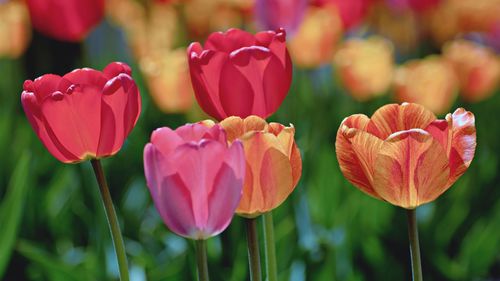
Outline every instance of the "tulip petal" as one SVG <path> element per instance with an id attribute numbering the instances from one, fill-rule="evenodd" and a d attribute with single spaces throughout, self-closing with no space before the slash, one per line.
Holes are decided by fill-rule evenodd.
<path id="1" fill-rule="evenodd" d="M 364 131 L 371 120 L 366 116 L 361 114 L 355 114 L 345 119 L 341 124 L 337 133 L 335 146 L 340 169 L 348 181 L 365 193 L 376 198 L 380 198 L 373 188 L 373 180 L 375 160 L 380 150 L 383 143 L 380 139 Z"/>
<path id="2" fill-rule="evenodd" d="M 76 69 L 69 73 L 63 76 L 63 78 L 71 82 L 72 84 L 79 85 L 79 87 L 94 87 L 100 90 L 103 88 L 107 81 L 102 72 L 89 68 L 83 68 L 81 69 Z"/>
<path id="3" fill-rule="evenodd" d="M 228 142 L 232 142 L 243 135 L 245 132 L 243 123 L 244 123 L 243 119 L 237 116 L 232 116 L 227 118 L 226 118 L 220 122 L 221 127 L 225 130 Z"/>
<path id="4" fill-rule="evenodd" d="M 276 55 L 272 55 L 270 59 L 263 75 L 263 82 L 265 104 L 265 108 L 267 112 L 266 117 L 277 111 L 279 107 L 287 95 L 291 85 L 292 84 L 288 82 L 292 80 L 292 67 L 284 68 L 284 66 Z M 287 59 L 291 59 L 288 56 Z M 292 65 L 289 62 L 288 65 Z"/>
<path id="5" fill-rule="evenodd" d="M 254 134 L 246 136 L 243 140 L 247 163 L 245 181 L 242 198 L 236 212 L 242 215 L 251 217 L 272 210 L 281 204 L 293 190 L 293 186 L 292 169 L 288 157 L 284 154 L 277 138 L 270 133 L 256 132 Z"/>
<path id="6" fill-rule="evenodd" d="M 58 140 L 69 151 L 80 159 L 83 159 L 89 156 L 94 158 L 97 150 L 100 132 L 101 114 L 94 114 L 101 111 L 101 94 L 96 87 L 81 87 L 69 94 L 64 94 L 58 91 L 53 93 L 51 97 L 46 98 L 41 105 L 41 111 L 46 121 L 46 125 Z"/>
<path id="7" fill-rule="evenodd" d="M 410 210 L 435 199 L 444 192 L 447 188 L 446 184 L 450 173 L 447 157 L 442 145 L 427 132 L 420 129 L 412 129 L 393 134 L 384 142 L 375 163 L 375 171 L 373 187 L 381 198 L 393 204 Z"/>
<path id="8" fill-rule="evenodd" d="M 102 118 L 99 146 L 97 152 L 97 157 L 100 157 L 112 155 L 119 151 L 124 141 L 135 125 L 139 116 L 141 105 L 139 92 L 133 80 L 128 74 L 122 73 L 117 76 L 106 83 L 103 90 L 102 97 L 102 103 L 101 112 Z"/>
<path id="9" fill-rule="evenodd" d="M 25 80 L 23 87 L 25 91 L 31 92 L 36 95 L 39 102 L 40 103 L 47 97 L 51 95 L 55 90 L 62 90 L 58 87 L 61 82 L 62 78 L 58 75 L 50 74 L 46 74 L 40 77 L 39 77 L 33 81 L 29 80 Z"/>
<path id="10" fill-rule="evenodd" d="M 234 214 L 234 212 L 240 201 L 242 193 L 241 187 L 243 183 L 243 177 L 237 177 L 231 167 L 224 163 L 217 174 L 214 181 L 214 187 L 208 197 L 209 205 L 207 227 L 206 225 L 205 236 L 200 238 L 205 239 L 219 234 L 228 227 Z M 244 168 L 244 159 L 242 159 L 243 166 Z M 243 152 L 241 148 L 241 155 Z"/>
<path id="11" fill-rule="evenodd" d="M 291 127 L 286 127 L 281 124 L 277 123 L 269 123 L 269 132 L 277 136 L 280 143 L 289 159 L 292 169 L 293 186 L 295 187 L 297 185 L 302 173 L 302 161 L 299 149 L 294 139 L 295 135 L 295 129 L 292 125 Z"/>
<path id="12" fill-rule="evenodd" d="M 225 117 L 233 115 L 242 117 L 246 117 L 252 114 L 252 108 L 255 102 L 256 95 L 250 82 L 238 69 L 232 62 L 228 61 L 223 65 L 220 73 L 219 96 Z M 234 85 L 238 85 L 237 89 L 235 89 Z"/>
<path id="13" fill-rule="evenodd" d="M 218 51 L 226 53 L 230 53 L 235 50 L 245 47 L 251 46 L 255 44 L 255 40 L 253 35 L 245 31 L 237 29 L 230 29 L 224 33 L 222 32 L 215 32 L 210 35 L 205 43 L 204 48 L 207 49 Z"/>
<path id="14" fill-rule="evenodd" d="M 156 204 L 156 208 L 160 210 L 160 214 L 168 227 L 177 234 L 189 238 L 193 238 L 197 236 L 196 219 L 196 214 L 193 210 L 192 192 L 188 188 L 189 185 L 185 184 L 179 174 L 173 174 L 175 175 L 166 176 L 162 182 L 161 186 L 158 191 L 159 191 L 160 204 Z"/>
<path id="15" fill-rule="evenodd" d="M 203 140 L 198 143 L 186 143 L 178 147 L 169 157 L 169 162 L 175 169 L 190 191 L 195 222 L 197 229 L 202 230 L 206 229 L 209 209 L 208 196 L 213 190 L 215 177 L 223 162 L 223 157 L 226 147 L 220 142 L 209 140 Z"/>
<path id="16" fill-rule="evenodd" d="M 451 136 L 451 146 L 449 158 L 450 164 L 450 178 L 447 184 L 450 186 L 465 172 L 470 165 L 475 153 L 476 143 L 476 137 L 475 118 L 473 114 L 459 107 L 452 115 L 452 124 L 453 124 Z"/>
<path id="17" fill-rule="evenodd" d="M 210 127 L 204 126 L 199 126 L 199 122 L 194 124 L 188 124 L 184 126 L 180 127 L 175 130 L 176 134 L 183 139 L 184 142 L 193 141 L 198 141 L 202 139 L 208 139 L 217 140 L 222 142 L 226 142 L 225 132 L 223 130 L 219 125 L 214 125 Z"/>
<path id="18" fill-rule="evenodd" d="M 266 121 L 262 118 L 258 116 L 255 115 L 251 115 L 244 119 L 243 123 L 244 127 L 244 132 L 257 131 L 264 131 L 267 129 L 268 125 Z"/>
<path id="19" fill-rule="evenodd" d="M 223 110 L 220 103 L 219 90 L 219 86 L 222 67 L 228 59 L 228 55 L 224 53 L 218 53 L 211 51 L 204 51 L 198 55 L 198 52 L 200 47 L 199 43 L 192 43 L 188 49 L 188 56 L 190 74 L 193 87 L 195 91 L 195 96 L 202 109 L 209 115 L 219 120 L 221 120 L 228 116 Z"/>
<path id="20" fill-rule="evenodd" d="M 127 64 L 119 62 L 112 62 L 105 67 L 102 72 L 107 79 L 111 79 L 117 76 L 122 73 L 126 74 L 130 76 L 132 75 L 132 71 L 131 68 Z"/>
<path id="21" fill-rule="evenodd" d="M 22 104 L 27 117 L 33 129 L 39 138 L 50 153 L 55 157 L 62 162 L 67 163 L 76 162 L 80 160 L 77 156 L 71 153 L 71 152 L 64 148 L 51 131 L 47 131 L 47 128 L 43 117 L 39 107 L 37 99 L 34 93 L 24 91 L 21 96 Z"/>
<path id="22" fill-rule="evenodd" d="M 373 114 L 366 130 L 370 133 L 384 140 L 390 135 L 395 132 L 413 129 L 415 128 L 424 129 L 432 122 L 436 119 L 435 115 L 424 107 L 420 105 L 412 103 L 404 103 L 402 104 L 392 104 L 386 105 L 380 108 Z"/>

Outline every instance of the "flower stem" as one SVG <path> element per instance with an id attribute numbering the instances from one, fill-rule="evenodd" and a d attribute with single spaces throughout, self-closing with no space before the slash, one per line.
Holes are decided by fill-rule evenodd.
<path id="1" fill-rule="evenodd" d="M 413 281 L 423 281 L 423 278 L 421 266 L 420 249 L 419 243 L 417 223 L 416 218 L 416 209 L 407 210 L 408 224 L 408 230 L 410 246 L 411 259 L 412 271 Z"/>
<path id="2" fill-rule="evenodd" d="M 263 222 L 265 253 L 266 269 L 267 281 L 277 281 L 277 271 L 276 254 L 275 245 L 274 232 L 273 219 L 272 212 L 269 212 L 262 215 Z"/>
<path id="3" fill-rule="evenodd" d="M 198 281 L 209 281 L 208 265 L 207 260 L 206 240 L 197 240 L 195 241 L 196 249 L 196 255 L 198 274 Z"/>
<path id="4" fill-rule="evenodd" d="M 250 271 L 250 281 L 262 281 L 261 270 L 260 258 L 258 236 L 257 227 L 257 223 L 256 218 L 249 218 L 245 219 L 247 235 L 248 255 Z"/>
<path id="5" fill-rule="evenodd" d="M 100 161 L 97 159 L 92 159 L 91 162 L 98 184 L 101 197 L 105 210 L 105 212 L 108 223 L 118 262 L 120 277 L 120 281 L 129 281 L 128 267 L 126 254 L 123 240 L 117 218 L 116 213 L 114 208 L 109 190 Z"/>

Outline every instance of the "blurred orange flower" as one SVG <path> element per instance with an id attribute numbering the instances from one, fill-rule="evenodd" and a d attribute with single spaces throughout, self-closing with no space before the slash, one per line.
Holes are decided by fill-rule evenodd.
<path id="1" fill-rule="evenodd" d="M 294 37 L 289 42 L 289 49 L 294 65 L 306 68 L 313 68 L 331 62 L 336 45 L 342 34 L 342 23 L 337 9 L 332 5 L 326 5 L 322 6 L 309 6 L 304 17 L 303 21 Z"/>
<path id="2" fill-rule="evenodd" d="M 494 52 L 490 49 L 470 41 L 462 40 L 456 40 L 445 45 L 443 49 L 443 54 L 445 58 L 451 62 L 459 80 L 461 90 L 460 93 L 465 100 L 472 102 L 477 102 L 486 99 L 492 94 L 497 87 L 500 75 L 500 62 Z"/>
<path id="3" fill-rule="evenodd" d="M 236 212 L 240 215 L 246 217 L 254 217 L 272 210 L 282 204 L 294 189 L 300 179 L 302 168 L 302 162 L 299 150 L 294 140 L 295 130 L 293 126 L 286 127 L 278 123 L 268 123 L 262 118 L 255 116 L 250 116 L 244 119 L 232 116 L 222 120 L 220 125 L 225 129 L 229 143 L 239 138 L 243 143 L 247 166 L 242 198 Z"/>
<path id="4" fill-rule="evenodd" d="M 0 2 L 0 57 L 4 57 L 17 58 L 24 52 L 31 38 L 31 30 L 28 10 L 23 1 L 19 1 L 11 0 L 12 1 Z"/>
<path id="5" fill-rule="evenodd" d="M 396 71 L 394 85 L 394 97 L 397 102 L 412 102 L 421 104 L 436 114 L 441 114 L 447 112 L 451 107 L 456 97 L 458 83 L 453 69 L 450 63 L 446 60 L 437 56 L 433 56 L 420 60 L 416 60 L 410 61 L 399 67 Z"/>
<path id="6" fill-rule="evenodd" d="M 150 93 L 156 105 L 165 113 L 172 113 L 185 112 L 191 109 L 194 98 L 194 94 L 191 83 L 185 50 L 182 48 L 172 51 L 167 51 L 157 55 L 146 56 L 141 60 L 140 68 L 145 78 Z"/>
<path id="7" fill-rule="evenodd" d="M 468 168 L 474 156 L 476 145 L 476 132 L 474 114 L 459 107 L 453 114 L 448 114 L 444 120 L 438 120 L 434 114 L 421 105 L 405 103 L 401 105 L 395 104 L 385 105 L 377 110 L 370 118 L 362 114 L 351 115 L 342 122 L 338 130 L 336 140 L 336 152 L 341 171 L 349 182 L 367 194 L 373 197 L 407 209 L 412 209 L 434 200 L 449 188 Z"/>
<path id="8" fill-rule="evenodd" d="M 337 68 L 343 84 L 352 96 L 359 101 L 365 101 L 371 98 L 382 94 L 388 89 L 392 82 L 393 78 L 394 69 L 393 48 L 391 43 L 381 37 L 374 37 L 366 39 L 351 39 L 344 41 L 334 57 L 334 64 Z"/>

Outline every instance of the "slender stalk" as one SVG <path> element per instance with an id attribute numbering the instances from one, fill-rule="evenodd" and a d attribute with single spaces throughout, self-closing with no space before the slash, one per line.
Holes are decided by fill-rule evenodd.
<path id="1" fill-rule="evenodd" d="M 411 259 L 412 271 L 412 275 L 413 281 L 423 281 L 422 269 L 421 268 L 420 248 L 419 244 L 418 231 L 416 217 L 416 209 L 407 210 L 408 224 L 408 230 L 410 246 Z"/>
<path id="2" fill-rule="evenodd" d="M 257 226 L 257 221 L 256 217 L 251 219 L 245 219 L 247 235 L 248 255 L 250 271 L 250 281 L 262 281 L 261 270 L 260 258 L 258 237 Z"/>
<path id="3" fill-rule="evenodd" d="M 272 212 L 269 212 L 262 215 L 263 221 L 264 239 L 265 251 L 266 271 L 267 281 L 277 281 L 277 270 L 276 255 L 274 233 L 274 229 Z"/>
<path id="4" fill-rule="evenodd" d="M 128 267 L 126 254 L 123 240 L 116 214 L 108 187 L 101 164 L 98 159 L 92 159 L 91 162 L 98 184 L 101 197 L 105 210 L 105 212 L 108 223 L 118 262 L 120 277 L 120 281 L 129 281 Z"/>
<path id="5" fill-rule="evenodd" d="M 197 240 L 195 241 L 196 249 L 196 255 L 198 274 L 198 280 L 201 281 L 209 281 L 208 264 L 207 259 L 206 240 Z"/>

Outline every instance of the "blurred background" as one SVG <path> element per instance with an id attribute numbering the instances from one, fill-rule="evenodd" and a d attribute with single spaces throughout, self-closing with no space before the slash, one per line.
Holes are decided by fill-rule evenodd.
<path id="1" fill-rule="evenodd" d="M 47 0 L 0 0 L 0 183 L 0 280 L 12 281 L 29 280 L 118 280 L 118 269 L 96 183 L 89 163 L 62 165 L 46 151 L 28 123 L 20 103 L 23 81 L 48 73 L 64 74 L 75 68 L 86 67 L 101 69 L 114 60 L 130 64 L 142 95 L 143 109 L 137 125 L 119 153 L 103 162 L 123 232 L 133 281 L 195 280 L 194 244 L 170 232 L 164 225 L 153 205 L 143 176 L 142 153 L 153 129 L 163 126 L 174 127 L 208 118 L 196 105 L 188 73 L 186 48 L 191 41 L 204 42 L 209 33 L 237 26 L 252 32 L 284 26 L 294 67 L 294 77 L 290 93 L 281 107 L 269 120 L 294 124 L 304 167 L 301 181 L 289 199 L 274 212 L 279 274 L 279 280 L 301 281 L 306 280 L 410 280 L 410 274 L 406 216 L 404 210 L 368 197 L 347 182 L 339 170 L 334 149 L 336 131 L 343 118 L 355 113 L 371 114 L 385 103 L 409 101 L 421 103 L 441 117 L 461 106 L 476 115 L 478 147 L 471 168 L 438 200 L 417 209 L 425 280 L 500 280 L 500 124 L 499 120 L 500 100 L 498 83 L 500 74 L 500 0 L 187 0 L 183 1 L 111 0 L 67 1 Z M 249 280 L 242 218 L 236 217 L 226 231 L 208 242 L 209 265 L 212 280 Z M 82 28 L 60 33 L 58 29 L 71 28 L 79 16 L 85 19 Z"/>

